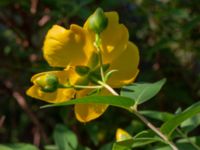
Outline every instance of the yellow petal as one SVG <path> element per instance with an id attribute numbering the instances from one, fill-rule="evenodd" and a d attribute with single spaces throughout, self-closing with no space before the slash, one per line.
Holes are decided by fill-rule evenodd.
<path id="1" fill-rule="evenodd" d="M 97 118 L 103 114 L 106 110 L 108 106 L 109 105 L 103 104 L 76 104 L 75 107 L 75 113 L 77 120 L 79 120 L 81 122 L 88 122 Z M 82 97 L 87 96 L 87 94 L 91 92 L 91 89 L 86 89 L 82 90 L 78 92 L 77 93 L 77 97 Z M 105 89 L 101 89 L 103 90 L 98 94 L 101 95 L 111 95 L 111 93 Z"/>
<path id="2" fill-rule="evenodd" d="M 99 117 L 100 116 L 104 113 L 108 106 L 109 105 L 99 104 L 76 104 L 75 107 L 75 114 L 77 119 L 81 122 L 88 122 Z"/>
<path id="3" fill-rule="evenodd" d="M 138 49 L 134 43 L 129 42 L 125 51 L 114 60 L 111 63 L 110 61 L 110 65 L 111 65 L 109 69 L 113 69 L 118 71 L 114 72 L 108 81 L 108 84 L 112 86 L 113 87 L 120 87 L 125 84 L 129 84 L 129 83 L 133 82 L 137 75 L 139 71 L 138 69 L 139 59 L 139 53 Z"/>
<path id="4" fill-rule="evenodd" d="M 65 67 L 69 65 L 82 65 L 86 62 L 89 55 L 90 54 L 88 49 L 90 44 L 88 44 L 86 33 L 83 28 L 80 27 L 76 25 L 71 25 L 69 31 L 64 28 L 58 25 L 54 25 L 48 32 L 45 38 L 43 49 L 44 58 L 46 59 L 50 66 L 57 67 Z"/>
<path id="5" fill-rule="evenodd" d="M 107 62 L 111 61 L 120 55 L 126 48 L 128 41 L 129 36 L 127 28 L 122 24 L 119 24 L 119 18 L 117 12 L 106 12 L 105 15 L 107 16 L 108 20 L 108 25 L 106 29 L 101 33 L 101 41 L 102 45 L 101 46 L 103 58 L 104 63 L 109 63 Z M 87 37 L 90 37 L 91 41 L 93 40 L 94 43 L 94 34 L 88 27 L 88 19 L 84 25 L 84 29 L 88 30 L 88 31 L 90 34 L 91 35 Z"/>
<path id="6" fill-rule="evenodd" d="M 45 92 L 41 91 L 39 87 L 37 85 L 33 85 L 33 86 L 29 88 L 26 92 L 27 95 L 36 99 L 38 99 L 51 103 L 57 103 L 69 100 L 73 98 L 75 93 L 75 90 L 71 89 L 58 89 L 54 92 Z"/>
<path id="7" fill-rule="evenodd" d="M 51 74 L 57 76 L 59 83 L 63 84 L 69 81 L 71 84 L 75 83 L 79 76 L 77 75 L 73 67 L 69 67 L 65 70 L 61 71 L 49 71 L 36 74 L 33 76 L 32 75 L 31 82 L 35 83 L 34 82 L 37 78 L 46 74 Z"/>
<path id="8" fill-rule="evenodd" d="M 133 138 L 132 137 L 132 136 L 124 130 L 120 128 L 118 128 L 116 132 L 116 140 L 117 142 L 129 139 Z"/>
<path id="9" fill-rule="evenodd" d="M 74 97 L 75 93 L 75 90 L 73 89 L 58 89 L 54 92 L 45 92 L 41 91 L 40 87 L 36 84 L 35 85 L 35 81 L 37 78 L 46 74 L 52 74 L 58 77 L 59 83 L 64 84 L 68 82 L 72 83 L 71 84 L 75 83 L 78 77 L 76 76 L 74 71 L 73 68 L 68 68 L 67 70 L 61 71 L 52 71 L 39 73 L 35 75 L 31 78 L 31 82 L 33 82 L 34 84 L 34 85 L 27 90 L 26 94 L 34 98 L 38 99 L 51 103 L 56 103 L 66 101 Z"/>

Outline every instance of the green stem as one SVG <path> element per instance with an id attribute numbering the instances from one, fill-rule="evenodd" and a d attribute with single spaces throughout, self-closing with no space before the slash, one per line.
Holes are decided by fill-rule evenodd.
<path id="1" fill-rule="evenodd" d="M 95 35 L 95 39 L 94 46 L 96 47 L 99 59 L 100 69 L 101 77 L 103 82 L 105 82 L 105 78 L 103 68 L 103 60 L 101 52 L 100 43 L 100 35 L 98 34 Z"/>
<path id="2" fill-rule="evenodd" d="M 97 81 L 97 83 L 98 83 L 108 90 L 109 92 L 116 96 L 119 96 L 119 94 L 111 87 L 107 84 L 101 81 Z"/>
<path id="3" fill-rule="evenodd" d="M 163 139 L 173 150 L 178 150 L 178 149 L 174 143 L 170 141 L 169 140 L 163 133 L 150 122 L 142 115 L 135 109 L 131 109 L 132 114 L 133 113 L 139 118 L 153 131 Z M 101 85 L 113 94 L 113 95 L 118 96 L 120 95 L 111 87 L 105 83 L 101 81 L 99 81 L 97 82 Z"/>
<path id="4" fill-rule="evenodd" d="M 86 89 L 84 88 L 89 89 L 100 89 L 103 87 L 98 85 L 99 86 L 91 86 L 77 85 L 70 85 L 66 84 L 68 85 L 61 84 L 60 83 L 59 88 L 75 88 Z"/>
<path id="5" fill-rule="evenodd" d="M 157 128 L 150 122 L 142 115 L 137 111 L 135 110 L 133 111 L 132 112 L 139 118 L 153 131 L 163 139 L 173 150 L 178 150 L 178 149 L 174 143 L 168 140 L 168 138 Z"/>
<path id="6" fill-rule="evenodd" d="M 177 127 L 176 131 L 184 138 L 195 148 L 198 150 L 200 150 L 200 148 L 197 144 L 192 141 L 191 142 L 191 138 L 190 140 L 189 137 L 179 129 Z"/>

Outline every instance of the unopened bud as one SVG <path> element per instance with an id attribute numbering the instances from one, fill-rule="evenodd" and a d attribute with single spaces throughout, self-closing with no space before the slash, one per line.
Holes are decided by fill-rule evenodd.
<path id="1" fill-rule="evenodd" d="M 88 23 L 89 29 L 90 29 L 96 33 L 99 34 L 107 27 L 108 23 L 108 19 L 105 15 L 103 10 L 101 8 L 97 8 L 95 12 L 91 15 L 88 21 L 89 21 Z"/>
<path id="2" fill-rule="evenodd" d="M 57 76 L 51 74 L 48 74 L 41 76 L 36 79 L 35 82 L 41 89 L 42 91 L 47 92 L 53 92 L 57 90 L 59 82 L 58 83 L 58 79 Z"/>

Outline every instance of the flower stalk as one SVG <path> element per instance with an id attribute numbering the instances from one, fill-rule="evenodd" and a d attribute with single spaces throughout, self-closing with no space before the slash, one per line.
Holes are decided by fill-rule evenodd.
<path id="1" fill-rule="evenodd" d="M 94 45 L 97 51 L 99 59 L 100 71 L 102 81 L 105 82 L 105 78 L 103 68 L 103 61 L 100 45 L 101 41 L 100 36 L 99 34 L 95 34 L 95 40 Z"/>

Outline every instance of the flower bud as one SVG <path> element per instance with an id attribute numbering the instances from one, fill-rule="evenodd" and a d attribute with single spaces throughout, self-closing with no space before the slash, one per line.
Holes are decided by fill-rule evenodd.
<path id="1" fill-rule="evenodd" d="M 97 8 L 95 12 L 91 15 L 88 21 L 88 25 L 89 29 L 90 29 L 96 33 L 99 34 L 106 28 L 108 24 L 108 20 L 103 11 L 101 8 Z"/>
<path id="2" fill-rule="evenodd" d="M 57 76 L 51 74 L 48 74 L 41 76 L 36 79 L 35 81 L 36 85 L 38 85 L 41 89 L 42 91 L 47 92 L 53 92 L 57 90 L 59 82 L 58 83 L 58 79 Z"/>

